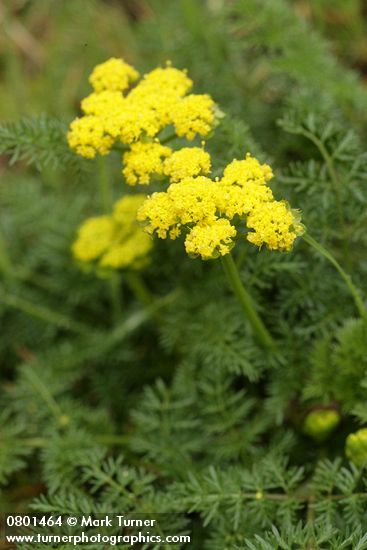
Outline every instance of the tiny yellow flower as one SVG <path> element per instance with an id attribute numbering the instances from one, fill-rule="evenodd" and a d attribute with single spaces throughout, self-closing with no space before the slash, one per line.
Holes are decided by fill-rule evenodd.
<path id="1" fill-rule="evenodd" d="M 131 83 L 138 79 L 139 73 L 130 65 L 121 59 L 111 58 L 110 59 L 96 66 L 93 70 L 89 78 L 90 83 L 96 92 L 101 92 L 105 90 L 114 91 L 123 91 L 128 88 Z"/>

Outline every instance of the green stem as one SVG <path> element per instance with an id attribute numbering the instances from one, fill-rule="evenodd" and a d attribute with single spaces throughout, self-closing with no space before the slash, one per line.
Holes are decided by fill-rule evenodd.
<path id="1" fill-rule="evenodd" d="M 15 267 L 7 251 L 7 244 L 0 228 L 0 273 L 2 273 L 6 279 L 11 280 L 24 281 L 28 281 L 41 288 L 50 291 L 54 291 L 56 287 L 52 280 L 42 275 L 34 273 L 28 269 L 18 265 Z M 1 288 L 0 290 L 0 296 L 1 294 Z"/>
<path id="2" fill-rule="evenodd" d="M 100 196 L 101 209 L 105 214 L 109 215 L 111 211 L 113 203 L 113 197 L 106 158 L 101 155 L 98 159 L 98 180 Z M 109 278 L 110 296 L 110 300 L 112 308 L 113 320 L 116 323 L 121 316 L 122 310 L 120 288 L 120 276 L 116 273 Z"/>
<path id="3" fill-rule="evenodd" d="M 154 302 L 154 298 L 150 292 L 140 274 L 132 271 L 126 273 L 126 280 L 137 298 L 142 304 L 146 306 L 151 307 Z"/>
<path id="4" fill-rule="evenodd" d="M 92 436 L 94 441 L 99 444 L 106 445 L 126 446 L 130 441 L 131 438 L 127 435 L 102 434 L 93 436 Z M 20 440 L 23 445 L 27 447 L 38 448 L 46 448 L 50 442 L 47 438 L 39 437 L 35 437 L 33 438 L 26 438 Z"/>
<path id="5" fill-rule="evenodd" d="M 260 341 L 266 348 L 270 348 L 274 347 L 274 342 L 272 338 L 255 309 L 251 297 L 243 285 L 236 265 L 231 255 L 227 254 L 221 258 L 223 268 L 228 280 L 244 311 L 251 325 L 254 332 Z"/>
<path id="6" fill-rule="evenodd" d="M 367 311 L 362 299 L 350 276 L 347 274 L 338 262 L 330 252 L 319 243 L 306 233 L 302 236 L 303 240 L 307 243 L 322 255 L 335 267 L 346 284 L 353 298 L 358 311 L 362 318 L 367 322 Z"/>
<path id="7" fill-rule="evenodd" d="M 40 319 L 46 322 L 74 332 L 78 334 L 85 335 L 89 333 L 89 329 L 85 326 L 57 312 L 55 312 L 43 306 L 38 305 L 18 296 L 5 292 L 0 287 L 0 298 L 3 303 L 9 306 L 19 310 L 27 314 Z"/>
<path id="8" fill-rule="evenodd" d="M 342 202 L 339 190 L 340 182 L 338 175 L 335 169 L 333 160 L 323 142 L 310 132 L 304 129 L 303 135 L 313 142 L 318 149 L 325 162 L 330 177 L 334 192 L 337 211 L 340 226 L 343 233 L 343 251 L 348 264 L 351 265 L 350 255 L 348 245 L 348 233 L 343 211 Z"/>
<path id="9" fill-rule="evenodd" d="M 112 151 L 118 152 L 119 153 L 123 153 L 127 151 L 129 151 L 129 147 L 120 142 L 116 142 L 112 147 Z"/>
<path id="10" fill-rule="evenodd" d="M 112 192 L 110 184 L 110 180 L 108 171 L 107 166 L 106 158 L 100 155 L 97 160 L 98 164 L 98 180 L 100 196 L 101 207 L 103 211 L 107 214 L 110 212 L 113 202 Z"/>
<path id="11" fill-rule="evenodd" d="M 160 142 L 162 145 L 166 144 L 172 141 L 177 138 L 177 134 L 173 132 L 167 136 L 161 139 Z"/>
<path id="12" fill-rule="evenodd" d="M 126 272 L 125 278 L 130 288 L 136 297 L 152 314 L 159 324 L 162 320 L 161 316 L 158 311 L 156 311 L 154 307 L 155 303 L 155 299 L 146 285 L 143 279 L 139 273 L 134 271 L 129 271 L 131 272 Z"/>
<path id="13" fill-rule="evenodd" d="M 10 258 L 7 252 L 7 246 L 3 237 L 1 233 L 0 234 L 0 271 L 4 273 L 4 275 L 8 278 L 13 278 L 14 276 L 14 270 L 11 259 Z"/>
<path id="14" fill-rule="evenodd" d="M 117 323 L 121 317 L 122 313 L 121 294 L 121 281 L 120 274 L 117 272 L 112 274 L 109 280 L 110 281 L 111 295 L 112 308 L 113 308 L 114 321 Z"/>
<path id="15" fill-rule="evenodd" d="M 45 401 L 56 418 L 59 419 L 64 415 L 60 407 L 48 388 L 39 377 L 31 366 L 27 366 L 24 372 L 30 382 L 41 397 Z"/>

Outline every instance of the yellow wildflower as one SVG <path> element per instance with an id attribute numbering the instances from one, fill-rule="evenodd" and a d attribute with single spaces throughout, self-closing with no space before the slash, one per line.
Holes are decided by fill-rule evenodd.
<path id="1" fill-rule="evenodd" d="M 80 155 L 87 158 L 94 158 L 97 152 L 103 155 L 107 154 L 113 144 L 113 139 L 105 133 L 104 125 L 98 117 L 91 115 L 76 119 L 70 124 L 70 129 L 67 135 L 68 145 Z"/>
<path id="2" fill-rule="evenodd" d="M 130 65 L 125 62 L 121 59 L 111 58 L 110 59 L 96 66 L 89 77 L 89 81 L 96 92 L 102 92 L 103 90 L 118 91 L 123 91 L 128 88 L 131 83 L 138 79 L 139 73 Z"/>
<path id="3" fill-rule="evenodd" d="M 188 234 L 185 240 L 185 249 L 188 254 L 194 256 L 201 256 L 202 260 L 207 260 L 228 254 L 233 246 L 233 240 L 236 235 L 236 230 L 227 219 L 218 219 L 207 225 L 198 224 L 194 226 Z"/>
<path id="4" fill-rule="evenodd" d="M 271 167 L 266 164 L 261 165 L 258 160 L 247 153 L 245 160 L 234 160 L 225 168 L 222 180 L 221 181 L 223 185 L 231 185 L 235 184 L 243 186 L 250 182 L 258 184 L 266 184 L 274 176 Z"/>
<path id="5" fill-rule="evenodd" d="M 289 251 L 298 235 L 302 233 L 302 226 L 286 201 L 274 201 L 257 204 L 253 209 L 247 218 L 247 227 L 255 231 L 247 234 L 248 241 L 260 247 L 265 244 L 271 250 L 276 250 Z"/>
<path id="6" fill-rule="evenodd" d="M 126 180 L 129 185 L 142 184 L 149 184 L 153 175 L 162 176 L 164 172 L 164 159 L 168 157 L 171 153 L 171 148 L 162 145 L 158 142 L 137 142 L 132 144 L 130 150 L 123 155 L 124 166 L 123 170 L 123 174 Z"/>
<path id="7" fill-rule="evenodd" d="M 116 202 L 111 216 L 102 216 L 86 220 L 79 229 L 76 241 L 72 244 L 72 251 L 75 258 L 83 262 L 98 261 L 98 265 L 103 268 L 116 269 L 130 267 L 135 269 L 141 267 L 146 258 L 148 253 L 152 246 L 151 238 L 143 232 L 136 220 L 137 211 L 147 197 L 141 195 L 128 195 Z"/>
<path id="8" fill-rule="evenodd" d="M 346 440 L 346 457 L 353 462 L 358 466 L 362 466 L 367 463 L 367 428 L 362 428 L 356 432 L 349 435 Z"/>
<path id="9" fill-rule="evenodd" d="M 243 161 L 229 165 L 233 172 L 227 171 L 227 183 L 223 185 L 223 180 L 213 181 L 206 176 L 187 177 L 176 183 L 171 183 L 166 192 L 156 193 L 145 202 L 138 212 L 138 220 L 146 223 L 146 231 L 150 234 L 156 233 L 161 238 L 176 238 L 183 230 L 188 233 L 186 250 L 203 258 L 214 257 L 228 253 L 233 242 L 232 238 L 236 233 L 234 226 L 228 222 L 238 217 L 236 223 L 244 219 L 248 228 L 255 230 L 247 234 L 248 241 L 260 247 L 264 244 L 273 250 L 290 250 L 296 237 L 302 233 L 303 227 L 296 212 L 291 210 L 285 201 L 275 201 L 271 190 L 265 183 L 271 176 L 271 168 L 262 166 L 257 160 L 249 156 Z M 171 158 L 180 158 L 180 152 L 172 154 L 165 162 L 165 166 L 175 166 Z M 240 166 L 244 168 L 244 176 L 239 170 Z"/>
<path id="10" fill-rule="evenodd" d="M 209 173 L 211 168 L 211 161 L 209 153 L 198 147 L 185 147 L 177 151 L 173 152 L 173 154 L 164 161 L 164 172 L 168 177 L 169 175 L 172 182 L 177 182 L 185 178 L 194 176 L 205 175 Z"/>
<path id="11" fill-rule="evenodd" d="M 215 118 L 214 107 L 215 109 L 215 104 L 210 96 L 206 94 L 199 95 L 191 94 L 181 100 L 173 110 L 172 119 L 177 135 L 181 137 L 185 137 L 189 140 L 193 140 L 197 134 L 203 137 L 207 136 L 210 132 L 212 130 Z"/>
<path id="12" fill-rule="evenodd" d="M 81 261 L 86 262 L 92 261 L 96 259 L 108 248 L 114 233 L 114 224 L 112 219 L 108 216 L 100 216 L 87 219 L 80 227 L 78 231 L 77 238 L 72 246 L 72 251 L 75 258 Z"/>
<path id="13" fill-rule="evenodd" d="M 95 91 L 81 101 L 81 107 L 86 116 L 75 121 L 71 125 L 68 137 L 69 145 L 80 155 L 91 158 L 97 153 L 106 154 L 116 140 L 129 145 L 146 138 L 154 138 L 166 127 L 174 124 L 178 135 L 193 139 L 197 133 L 204 136 L 210 132 L 214 118 L 214 103 L 209 95 L 190 95 L 185 97 L 193 84 L 186 71 L 179 70 L 168 65 L 164 68 L 159 67 L 146 74 L 124 97 L 121 93 L 129 87 L 139 76 L 135 69 L 120 59 L 113 58 L 95 67 L 89 79 Z M 185 171 L 185 175 L 207 173 L 206 166 L 208 162 L 206 158 L 200 172 Z M 139 171 L 134 170 L 134 174 L 129 176 L 133 184 L 140 180 Z M 141 179 L 148 183 L 149 179 L 143 173 Z"/>

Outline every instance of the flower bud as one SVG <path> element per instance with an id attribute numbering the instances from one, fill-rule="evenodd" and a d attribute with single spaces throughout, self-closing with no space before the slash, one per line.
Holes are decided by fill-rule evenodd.
<path id="1" fill-rule="evenodd" d="M 356 432 L 349 435 L 346 440 L 346 445 L 345 452 L 348 459 L 358 466 L 364 465 L 367 461 L 367 428 L 362 428 Z"/>
<path id="2" fill-rule="evenodd" d="M 322 441 L 326 439 L 332 431 L 336 428 L 340 421 L 340 415 L 336 409 L 318 409 L 312 411 L 306 416 L 303 427 L 303 431 L 312 438 L 317 441 Z"/>

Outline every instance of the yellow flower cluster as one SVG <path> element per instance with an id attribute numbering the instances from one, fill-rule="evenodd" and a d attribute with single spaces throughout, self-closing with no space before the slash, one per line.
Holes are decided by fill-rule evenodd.
<path id="1" fill-rule="evenodd" d="M 113 143 L 113 139 L 108 135 L 105 132 L 103 124 L 97 116 L 90 115 L 73 121 L 70 126 L 70 130 L 68 134 L 68 140 L 69 146 L 73 149 L 80 155 L 87 158 L 94 158 L 97 152 L 103 155 L 108 154 Z"/>
<path id="2" fill-rule="evenodd" d="M 209 174 L 211 166 L 210 155 L 204 149 L 197 147 L 186 147 L 174 152 L 168 147 L 163 145 L 158 142 L 146 142 L 140 141 L 131 145 L 130 151 L 124 153 L 123 160 L 124 164 L 123 173 L 126 181 L 129 185 L 144 184 L 150 184 L 153 177 L 169 176 L 171 182 L 177 182 L 188 177 Z"/>
<path id="3" fill-rule="evenodd" d="M 301 228 L 297 219 L 294 214 L 290 209 L 286 201 L 270 201 L 272 202 L 261 203 L 254 208 L 247 217 L 247 227 L 254 230 L 247 235 L 247 239 L 253 244 L 260 247 L 264 244 L 271 250 L 290 250 Z"/>
<path id="4" fill-rule="evenodd" d="M 178 182 L 184 178 L 205 175 L 209 173 L 211 169 L 211 160 L 210 156 L 203 148 L 195 147 L 186 147 L 174 152 L 165 160 L 164 167 L 164 174 L 170 177 L 170 182 Z"/>
<path id="5" fill-rule="evenodd" d="M 139 78 L 139 74 L 133 67 L 126 63 L 122 59 L 112 58 L 107 61 L 95 67 L 90 76 L 89 81 L 96 92 L 101 92 L 105 90 L 114 91 L 123 91 L 129 87 L 130 83 L 135 81 Z"/>
<path id="6" fill-rule="evenodd" d="M 82 262 L 97 262 L 100 267 L 112 269 L 131 268 L 139 268 L 144 262 L 152 246 L 152 242 L 149 236 L 141 230 L 136 221 L 137 211 L 144 202 L 146 197 L 142 195 L 132 195 L 124 197 L 115 203 L 111 216 L 101 216 L 88 219 L 82 224 L 78 231 L 77 237 L 72 246 L 72 251 L 75 258 Z"/>
<path id="7" fill-rule="evenodd" d="M 138 213 L 138 220 L 145 223 L 146 232 L 151 235 L 155 233 L 161 238 L 176 238 L 184 233 L 187 254 L 207 259 L 228 254 L 237 238 L 246 237 L 249 242 L 259 247 L 266 246 L 271 250 L 290 250 L 296 238 L 303 230 L 297 213 L 291 210 L 286 201 L 276 201 L 268 184 L 273 176 L 272 168 L 248 154 L 243 160 L 233 160 L 224 170 L 222 178 L 214 181 L 207 176 L 211 170 L 211 158 L 202 147 L 184 147 L 176 151 L 159 141 L 160 132 L 168 126 L 174 126 L 176 136 L 190 140 L 198 136 L 209 136 L 221 114 L 208 94 L 190 94 L 193 83 L 186 73 L 171 66 L 159 67 L 140 78 L 137 71 L 121 59 L 113 58 L 95 67 L 89 79 L 94 91 L 82 101 L 81 106 L 84 116 L 71 122 L 68 138 L 69 146 L 81 155 L 92 159 L 97 153 L 105 155 L 117 141 L 129 148 L 123 155 L 123 174 L 128 185 L 147 185 L 155 178 L 169 177 L 169 186 L 166 191 L 154 194 L 141 204 Z M 120 267 L 134 261 L 127 248 L 121 228 L 127 226 L 127 216 L 118 223 L 116 207 L 112 217 L 103 216 L 89 220 L 83 225 L 73 249 L 76 256 L 85 261 L 98 259 L 102 266 Z M 144 249 L 144 238 L 135 236 L 137 250 Z M 241 229 L 245 220 L 246 232 Z"/>
<path id="8" fill-rule="evenodd" d="M 185 251 L 191 256 L 195 257 L 199 255 L 202 259 L 207 260 L 228 254 L 233 246 L 233 239 L 236 235 L 236 230 L 227 219 L 218 219 L 209 224 L 199 224 L 194 227 L 188 235 L 185 241 Z"/>
<path id="9" fill-rule="evenodd" d="M 88 96 L 81 101 L 81 108 L 85 115 L 93 115 L 102 119 L 105 113 L 117 111 L 122 108 L 124 104 L 124 98 L 120 92 L 116 91 L 105 90 L 99 93 L 93 93 Z M 101 119 L 101 123 L 103 122 Z"/>
<path id="10" fill-rule="evenodd" d="M 89 79 L 94 89 L 93 93 L 82 100 L 81 107 L 85 115 L 71 123 L 68 135 L 68 143 L 77 153 L 91 159 L 98 153 L 103 155 L 108 153 L 115 142 L 121 142 L 131 147 L 131 156 L 123 157 L 132 161 L 139 148 L 133 148 L 138 144 L 143 145 L 144 141 L 155 139 L 166 126 L 173 125 L 177 136 L 192 140 L 196 135 L 207 136 L 215 125 L 216 115 L 215 104 L 209 95 L 187 94 L 194 83 L 185 72 L 169 66 L 156 68 L 144 76 L 135 86 L 131 87 L 140 76 L 136 70 L 121 59 L 113 58 L 95 67 Z M 128 168 L 127 173 L 128 183 L 146 183 L 146 178 L 133 169 L 133 175 Z"/>
<path id="11" fill-rule="evenodd" d="M 265 164 L 260 164 L 258 160 L 247 153 L 245 160 L 233 160 L 224 170 L 222 181 L 222 185 L 232 185 L 234 184 L 243 186 L 251 183 L 259 185 L 264 185 L 273 178 L 274 174 L 270 166 Z"/>
<path id="12" fill-rule="evenodd" d="M 172 121 L 175 127 L 177 135 L 181 137 L 185 137 L 189 140 L 193 140 L 197 134 L 203 136 L 207 136 L 210 132 L 213 126 L 215 117 L 213 101 L 210 96 L 206 94 L 200 95 L 191 94 L 175 105 L 173 109 L 172 117 Z"/>
<path id="13" fill-rule="evenodd" d="M 72 246 L 72 252 L 77 259 L 83 262 L 89 262 L 97 259 L 106 251 L 113 237 L 114 231 L 114 222 L 110 216 L 100 216 L 87 219 L 80 227 L 78 231 L 78 235 L 76 240 Z"/>
<path id="14" fill-rule="evenodd" d="M 138 220 L 146 224 L 145 229 L 150 234 L 156 233 L 158 237 L 176 239 L 183 231 L 186 235 L 185 246 L 187 253 L 194 256 L 199 256 L 203 259 L 215 258 L 229 253 L 237 235 L 237 221 L 246 220 L 247 229 L 254 229 L 246 234 L 248 241 L 260 247 L 266 245 L 269 249 L 287 251 L 291 249 L 295 239 L 303 230 L 298 214 L 291 210 L 285 201 L 276 201 L 267 183 L 274 176 L 269 165 L 262 165 L 259 161 L 248 154 L 244 160 L 235 160 L 227 166 L 222 179 L 212 180 L 205 176 L 185 177 L 176 183 L 171 183 L 166 192 L 153 193 L 138 211 Z M 164 162 L 169 163 L 172 156 Z"/>
<path id="15" fill-rule="evenodd" d="M 347 437 L 346 444 L 346 454 L 349 460 L 353 462 L 358 466 L 362 466 L 367 464 L 367 428 L 362 428 L 356 432 L 351 434 Z"/>
<path id="16" fill-rule="evenodd" d="M 160 176 L 164 175 L 164 159 L 171 155 L 171 149 L 157 142 L 144 142 L 140 141 L 131 145 L 130 150 L 123 155 L 124 166 L 123 170 L 123 174 L 127 183 L 130 185 L 143 184 L 149 184 L 151 180 L 151 175 Z"/>

